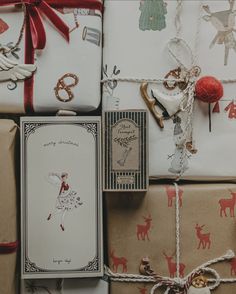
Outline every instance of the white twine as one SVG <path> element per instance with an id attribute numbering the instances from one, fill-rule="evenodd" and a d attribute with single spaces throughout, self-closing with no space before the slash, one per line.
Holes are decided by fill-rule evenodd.
<path id="1" fill-rule="evenodd" d="M 179 188 L 177 183 L 174 183 L 176 192 L 176 200 L 176 219 L 175 217 L 176 223 L 176 274 L 178 280 L 180 277 L 180 222 L 179 199 Z"/>
<path id="2" fill-rule="evenodd" d="M 105 266 L 105 273 L 111 281 L 115 282 L 136 283 L 156 283 L 151 289 L 150 294 L 154 294 L 156 289 L 162 286 L 166 286 L 169 291 L 174 287 L 179 287 L 177 288 L 183 289 L 186 284 L 188 283 L 190 278 L 197 274 L 204 273 L 213 275 L 215 278 L 208 279 L 208 283 L 215 283 L 208 288 L 211 290 L 216 289 L 222 283 L 235 283 L 236 279 L 230 278 L 221 278 L 217 271 L 213 269 L 208 267 L 209 266 L 220 262 L 227 261 L 231 260 L 235 255 L 232 250 L 228 250 L 225 254 L 217 258 L 211 260 L 199 266 L 186 276 L 183 278 L 173 278 L 162 276 L 156 278 L 152 276 L 147 276 L 136 274 L 127 274 L 115 273 L 109 268 Z M 162 281 L 157 283 L 156 282 L 160 280 Z"/>
<path id="3" fill-rule="evenodd" d="M 178 293 L 186 293 L 189 288 L 194 277 L 203 273 L 206 274 L 210 274 L 216 278 L 211 279 L 207 279 L 210 284 L 214 283 L 209 288 L 210 290 L 214 290 L 222 283 L 235 283 L 236 279 L 222 279 L 216 270 L 209 267 L 210 266 L 217 263 L 230 260 L 236 256 L 232 250 L 228 250 L 225 254 L 219 257 L 206 262 L 192 270 L 188 275 L 183 278 L 180 278 L 180 214 L 179 188 L 177 183 L 174 183 L 175 188 L 176 192 L 176 252 L 176 277 L 172 278 L 163 276 L 149 276 L 133 274 L 115 273 L 111 271 L 108 267 L 105 267 L 105 274 L 109 277 L 111 281 L 118 282 L 128 282 L 155 283 L 151 290 L 149 294 L 154 294 L 157 289 L 161 287 L 166 286 L 165 294 L 168 294 L 174 287 L 174 289 L 178 288 L 180 292 Z"/>
<path id="4" fill-rule="evenodd" d="M 109 82 L 115 82 L 113 81 L 121 82 L 134 83 L 141 84 L 145 82 L 147 83 L 156 84 L 160 84 L 164 82 L 185 82 L 186 80 L 182 78 L 178 79 L 166 79 L 162 78 L 156 79 L 143 78 L 143 79 L 138 78 L 122 77 L 118 78 L 106 78 L 101 80 L 100 82 L 103 84 Z M 232 79 L 219 79 L 220 82 L 224 84 L 236 83 L 236 77 L 234 80 L 234 78 Z"/>

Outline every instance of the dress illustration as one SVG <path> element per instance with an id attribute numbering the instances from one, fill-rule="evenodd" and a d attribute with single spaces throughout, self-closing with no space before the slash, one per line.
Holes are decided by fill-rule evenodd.
<path id="1" fill-rule="evenodd" d="M 79 206 L 83 204 L 80 200 L 80 198 L 77 193 L 76 191 L 72 190 L 68 183 L 67 182 L 68 177 L 68 173 L 63 173 L 60 175 L 56 173 L 50 173 L 48 176 L 48 181 L 55 186 L 59 188 L 59 193 L 57 197 L 57 201 L 56 202 L 54 212 L 50 213 L 47 219 L 48 221 L 54 216 L 58 214 L 61 214 L 61 218 L 60 227 L 63 232 L 65 230 L 64 223 L 64 219 L 67 212 L 79 207 Z"/>
<path id="2" fill-rule="evenodd" d="M 167 14 L 167 7 L 166 9 L 167 4 L 162 0 L 142 0 L 140 3 L 140 8 L 141 14 L 139 20 L 139 29 L 143 31 L 148 30 L 152 30 L 156 31 L 156 30 L 160 31 L 164 29 L 166 26 L 166 19 L 165 15 Z"/>

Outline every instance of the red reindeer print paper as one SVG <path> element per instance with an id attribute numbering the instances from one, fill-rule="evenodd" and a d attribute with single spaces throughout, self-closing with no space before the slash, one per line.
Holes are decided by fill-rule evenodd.
<path id="1" fill-rule="evenodd" d="M 150 241 L 149 236 L 149 232 L 151 228 L 152 219 L 150 213 L 147 217 L 143 216 L 144 222 L 144 224 L 138 224 L 137 227 L 137 238 L 138 240 L 142 240 L 144 241 L 146 240 Z"/>
<path id="2" fill-rule="evenodd" d="M 175 207 L 175 202 L 176 192 L 175 187 L 174 187 L 170 185 L 169 186 L 165 186 L 167 196 L 168 200 L 168 207 L 173 207 L 173 203 Z M 182 202 L 183 190 L 181 189 L 179 189 L 179 202 L 181 208 L 182 206 Z"/>
<path id="3" fill-rule="evenodd" d="M 118 272 L 118 271 L 121 267 L 121 271 L 124 272 L 122 273 L 127 272 L 127 262 L 128 262 L 126 258 L 124 257 L 119 257 L 115 255 L 115 252 L 116 251 L 112 250 L 110 256 L 112 260 L 112 270 L 113 268 L 114 272 Z"/>
<path id="4" fill-rule="evenodd" d="M 127 192 L 113 193 L 106 193 L 105 195 L 108 242 L 108 265 L 111 271 L 121 273 L 127 268 L 127 274 L 140 274 L 140 266 L 145 266 L 149 272 L 159 276 L 175 278 L 177 274 L 176 237 L 176 212 L 175 207 L 176 193 L 174 185 L 151 184 L 147 193 L 139 194 Z M 233 195 L 236 191 L 236 184 L 224 184 L 220 183 L 206 184 L 195 184 L 179 184 L 179 191 L 182 191 L 183 199 L 183 205 L 179 211 L 180 217 L 180 276 L 184 278 L 201 265 L 220 257 L 230 250 L 236 252 L 236 225 L 235 218 L 229 216 L 229 205 L 226 210 L 228 217 L 220 216 L 220 204 L 222 199 L 232 201 Z M 151 287 L 155 284 L 149 283 L 143 283 L 119 282 L 111 281 L 110 294 L 130 293 L 128 294 L 150 293 Z M 235 257 L 230 260 L 209 266 L 215 269 L 222 279 L 236 278 L 236 266 Z M 223 283 L 213 292 L 217 294 L 235 294 L 236 281 L 235 283 Z M 143 232 L 142 226 L 146 227 L 149 217 L 151 221 L 151 234 L 142 241 L 141 233 L 137 237 L 137 232 Z M 172 192 L 172 209 L 168 208 L 167 186 Z M 208 285 L 204 290 L 211 292 Z M 157 290 L 157 294 L 166 292 L 165 291 Z M 190 293 L 197 293 L 192 288 Z M 150 262 L 150 266 L 142 261 Z"/>
<path id="5" fill-rule="evenodd" d="M 171 255 L 167 255 L 164 250 L 163 253 L 164 256 L 168 267 L 169 275 L 172 278 L 174 278 L 176 274 L 177 268 L 176 262 L 174 260 L 174 255 L 176 254 Z M 180 262 L 180 267 L 179 269 L 180 273 L 180 277 L 183 278 L 184 276 L 185 264 L 181 263 Z"/>
<path id="6" fill-rule="evenodd" d="M 138 287 L 139 293 L 140 294 L 148 294 L 148 289 L 145 287 Z"/>
<path id="7" fill-rule="evenodd" d="M 234 217 L 235 215 L 236 197 L 236 191 L 234 192 L 231 190 L 229 190 L 230 194 L 231 194 L 231 198 L 222 198 L 219 200 L 220 212 L 220 216 L 223 217 L 228 217 L 226 216 Z"/>
<path id="8" fill-rule="evenodd" d="M 205 225 L 199 226 L 201 225 L 196 224 L 195 228 L 196 232 L 196 235 L 199 241 L 197 249 L 202 249 L 200 248 L 205 249 L 210 249 L 211 243 L 210 237 L 210 233 L 203 233 L 203 228 L 204 230 Z"/>

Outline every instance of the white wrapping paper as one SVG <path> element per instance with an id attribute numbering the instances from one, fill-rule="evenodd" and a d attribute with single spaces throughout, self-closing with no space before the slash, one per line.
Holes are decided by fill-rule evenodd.
<path id="1" fill-rule="evenodd" d="M 46 49 L 36 51 L 35 58 L 35 64 L 37 67 L 34 80 L 33 99 L 34 112 L 55 112 L 60 109 L 79 111 L 91 111 L 96 109 L 100 102 L 100 83 L 101 61 L 101 14 L 98 10 L 78 9 L 64 9 L 64 13 L 58 11 L 57 13 L 60 17 L 70 28 L 70 42 L 68 43 L 51 23 L 44 16 L 43 19 L 47 38 Z M 0 8 L 0 26 L 2 29 L 0 36 L 0 42 L 1 46 L 6 46 L 10 41 L 14 45 L 18 39 L 24 16 L 22 9 L 11 7 Z M 24 113 L 24 81 L 18 81 L 16 86 L 10 81 L 0 82 L 0 104 L 1 112 L 16 113 Z M 58 80 L 68 73 L 74 75 L 78 78 L 78 82 L 75 86 L 69 87 L 74 97 L 69 102 L 63 102 L 57 99 L 54 91 L 57 86 Z M 19 57 L 18 61 L 11 53 L 6 56 L 14 62 L 24 63 L 24 37 L 19 46 L 20 50 L 16 52 Z M 75 78 L 71 77 L 63 80 L 68 85 L 75 82 Z M 59 94 L 62 98 L 68 99 L 68 92 L 61 90 Z M 8 29 L 4 30 L 4 24 L 7 24 Z M 10 91 L 9 88 L 16 88 Z"/>
<path id="2" fill-rule="evenodd" d="M 230 9 L 230 1 L 183 1 L 180 13 L 179 22 L 175 23 L 177 8 L 177 1 L 170 0 L 160 1 L 116 1 L 110 0 L 105 2 L 104 29 L 104 79 L 111 78 L 163 79 L 170 70 L 176 69 L 178 65 L 168 52 L 167 44 L 170 39 L 177 36 L 178 27 L 180 27 L 178 37 L 182 38 L 190 47 L 195 60 L 194 64 L 201 67 L 201 76 L 211 75 L 219 79 L 236 79 L 235 65 L 236 67 L 235 34 L 232 30 L 235 26 L 235 11 Z M 184 178 L 199 179 L 232 179 L 236 176 L 234 154 L 236 140 L 234 134 L 236 130 L 236 122 L 234 112 L 234 104 L 236 83 L 224 84 L 224 95 L 220 103 L 220 113 L 212 112 L 214 105 L 211 105 L 211 118 L 208 112 L 208 104 L 196 101 L 194 107 L 193 136 L 195 146 L 198 150 L 197 154 L 193 155 L 189 153 L 185 165 Z M 173 119 L 164 121 L 164 127 L 162 131 L 150 113 L 150 128 L 149 132 L 150 144 L 150 177 L 175 177 L 180 165 L 180 157 L 174 145 L 181 139 L 173 132 L 184 127 L 183 122 L 173 121 Z M 140 83 L 122 82 L 111 82 L 104 85 L 103 102 L 104 110 L 119 109 L 146 108 L 146 105 L 140 94 Z M 175 52 L 187 68 L 191 68 L 191 60 L 189 52 L 186 48 Z M 151 98 L 151 89 L 157 88 L 167 95 L 174 94 L 160 85 L 149 84 L 148 90 Z M 153 26 L 149 26 L 149 30 L 142 30 L 147 27 L 151 19 L 155 19 L 157 13 L 159 13 L 158 20 Z M 226 30 L 225 38 L 216 33 L 221 30 Z M 211 16 L 201 5 L 209 5 Z M 218 36 L 215 44 L 210 48 L 211 41 Z M 226 52 L 229 47 L 228 59 L 224 57 Z M 222 27 L 221 21 L 226 26 Z M 218 20 L 218 24 L 212 17 Z M 216 12 L 222 12 L 217 14 L 212 15 Z M 211 121 L 211 132 L 209 127 Z"/>

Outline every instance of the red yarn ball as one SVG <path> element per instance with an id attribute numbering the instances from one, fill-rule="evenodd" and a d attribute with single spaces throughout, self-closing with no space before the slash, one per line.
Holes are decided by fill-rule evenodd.
<path id="1" fill-rule="evenodd" d="M 214 77 L 210 76 L 206 76 L 201 78 L 196 82 L 195 89 L 195 94 L 196 98 L 204 102 L 208 103 L 212 103 L 216 102 L 222 98 L 223 94 L 223 87 L 221 82 Z"/>

